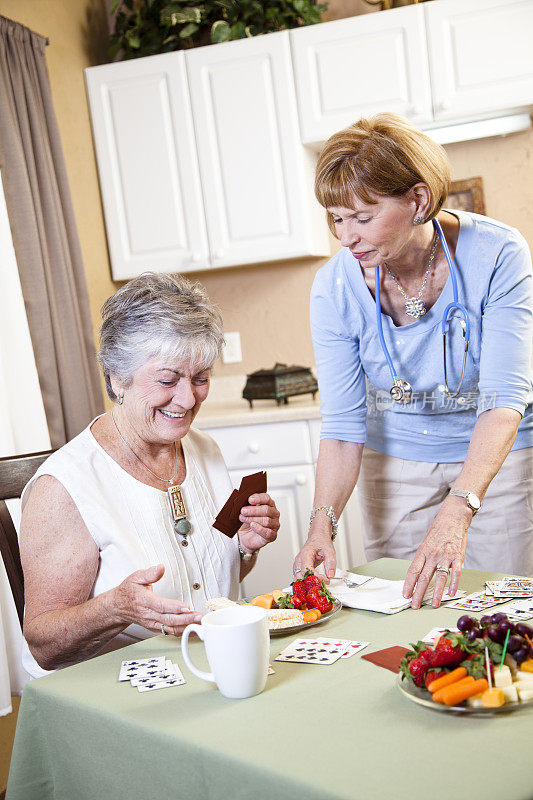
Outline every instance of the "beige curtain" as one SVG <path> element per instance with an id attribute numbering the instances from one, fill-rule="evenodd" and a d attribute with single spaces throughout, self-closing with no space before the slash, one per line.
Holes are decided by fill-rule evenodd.
<path id="1" fill-rule="evenodd" d="M 23 26 L 0 16 L 0 163 L 8 212 L 26 310 L 52 446 L 59 447 L 82 430 L 92 418 L 103 410 L 103 399 L 96 365 L 86 282 L 58 128 L 53 106 L 45 58 L 46 40 Z"/>

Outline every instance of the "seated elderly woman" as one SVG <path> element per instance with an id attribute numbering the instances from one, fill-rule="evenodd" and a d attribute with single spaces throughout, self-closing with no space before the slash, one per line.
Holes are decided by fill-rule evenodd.
<path id="1" fill-rule="evenodd" d="M 239 582 L 254 565 L 257 551 L 276 539 L 280 514 L 268 494 L 253 494 L 239 515 L 243 526 L 232 540 L 211 526 L 233 488 L 219 448 L 208 435 L 190 427 L 209 390 L 211 369 L 223 344 L 222 320 L 198 284 L 193 285 L 180 276 L 145 274 L 121 287 L 103 306 L 99 359 L 114 408 L 93 421 L 85 430 L 46 460 L 24 490 L 20 547 L 25 580 L 24 667 L 34 677 L 142 639 L 154 633 L 180 634 L 188 623 L 198 621 L 211 596 L 237 597 Z"/>

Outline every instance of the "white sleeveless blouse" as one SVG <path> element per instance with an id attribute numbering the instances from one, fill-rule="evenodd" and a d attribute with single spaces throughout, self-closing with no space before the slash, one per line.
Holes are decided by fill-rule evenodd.
<path id="1" fill-rule="evenodd" d="M 165 566 L 164 576 L 152 587 L 158 595 L 183 601 L 192 609 L 203 612 L 209 598 L 222 596 L 238 599 L 240 560 L 237 537 L 231 539 L 212 527 L 212 523 L 233 489 L 227 469 L 217 444 L 207 434 L 191 428 L 188 434 L 181 440 L 186 464 L 186 477 L 181 486 L 191 530 L 186 538 L 175 533 L 166 492 L 143 484 L 126 472 L 98 443 L 91 432 L 91 425 L 47 459 L 24 489 L 22 496 L 23 508 L 35 480 L 42 475 L 51 475 L 62 484 L 71 497 L 100 552 L 100 565 L 90 597 L 94 597 L 117 586 L 131 573 L 161 563 Z M 124 632 L 113 639 L 101 652 L 113 650 L 155 634 L 138 625 L 130 625 Z M 48 674 L 38 666 L 24 641 L 23 665 L 32 678 Z"/>

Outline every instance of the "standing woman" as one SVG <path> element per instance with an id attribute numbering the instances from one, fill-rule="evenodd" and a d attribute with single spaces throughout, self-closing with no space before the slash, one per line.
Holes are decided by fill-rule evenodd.
<path id="1" fill-rule="evenodd" d="M 419 608 L 431 577 L 436 573 L 433 606 L 439 605 L 449 572 L 451 593 L 457 589 L 463 562 L 469 567 L 523 574 L 533 572 L 533 396 L 530 370 L 533 326 L 533 281 L 530 252 L 520 232 L 504 224 L 469 212 L 443 210 L 451 178 L 445 150 L 402 118 L 388 113 L 361 121 L 332 136 L 323 148 L 317 167 L 315 189 L 319 202 L 327 209 L 330 228 L 343 247 L 317 274 L 311 294 L 311 324 L 321 400 L 322 424 L 314 506 L 308 540 L 294 561 L 295 574 L 324 562 L 327 575 L 333 576 L 336 562 L 333 540 L 338 519 L 357 482 L 361 501 L 366 556 L 371 559 L 387 556 L 411 560 L 403 592 Z"/>

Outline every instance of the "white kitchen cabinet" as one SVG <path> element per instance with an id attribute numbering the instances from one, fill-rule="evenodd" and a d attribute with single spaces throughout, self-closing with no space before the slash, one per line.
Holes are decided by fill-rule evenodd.
<path id="1" fill-rule="evenodd" d="M 85 70 L 112 272 L 114 280 L 128 279 L 147 270 L 178 272 L 209 266 L 209 252 L 184 54 L 177 52 L 96 67 Z"/>
<path id="2" fill-rule="evenodd" d="M 200 165 L 209 239 L 213 266 L 219 267 L 308 255 L 329 255 L 330 249 L 322 211 L 314 199 L 312 160 L 300 141 L 288 31 L 264 36 L 194 49 L 186 54 Z"/>
<path id="3" fill-rule="evenodd" d="M 268 489 L 281 513 L 281 528 L 276 542 L 263 549 L 253 570 L 243 583 L 242 596 L 256 595 L 272 588 L 282 588 L 290 583 L 292 564 L 295 556 L 307 538 L 310 512 L 313 506 L 315 468 L 320 426 L 320 420 L 300 420 L 294 421 L 212 428 L 205 429 L 217 442 L 228 466 L 233 483 L 237 488 L 244 475 L 264 469 L 268 474 Z M 361 521 L 356 490 L 346 507 L 340 521 L 336 549 L 339 567 L 345 569 L 366 562 L 362 542 Z"/>
<path id="4" fill-rule="evenodd" d="M 290 32 L 302 136 L 304 143 L 313 144 L 322 142 L 335 132 L 355 122 L 361 117 L 384 111 L 396 112 L 410 118 L 421 125 L 432 121 L 432 110 L 424 15 L 421 4 L 380 13 L 363 15 L 296 29 Z"/>
<path id="5" fill-rule="evenodd" d="M 325 217 L 313 194 L 313 158 L 300 142 L 288 31 L 277 34 L 138 59 L 85 70 L 112 269 L 114 279 L 128 279 L 148 269 L 166 272 L 184 272 L 331 253 Z"/>
<path id="6" fill-rule="evenodd" d="M 427 25 L 435 120 L 440 121 L 479 116 L 531 105 L 533 100 L 533 2 L 528 0 L 440 0 L 424 4 Z"/>

